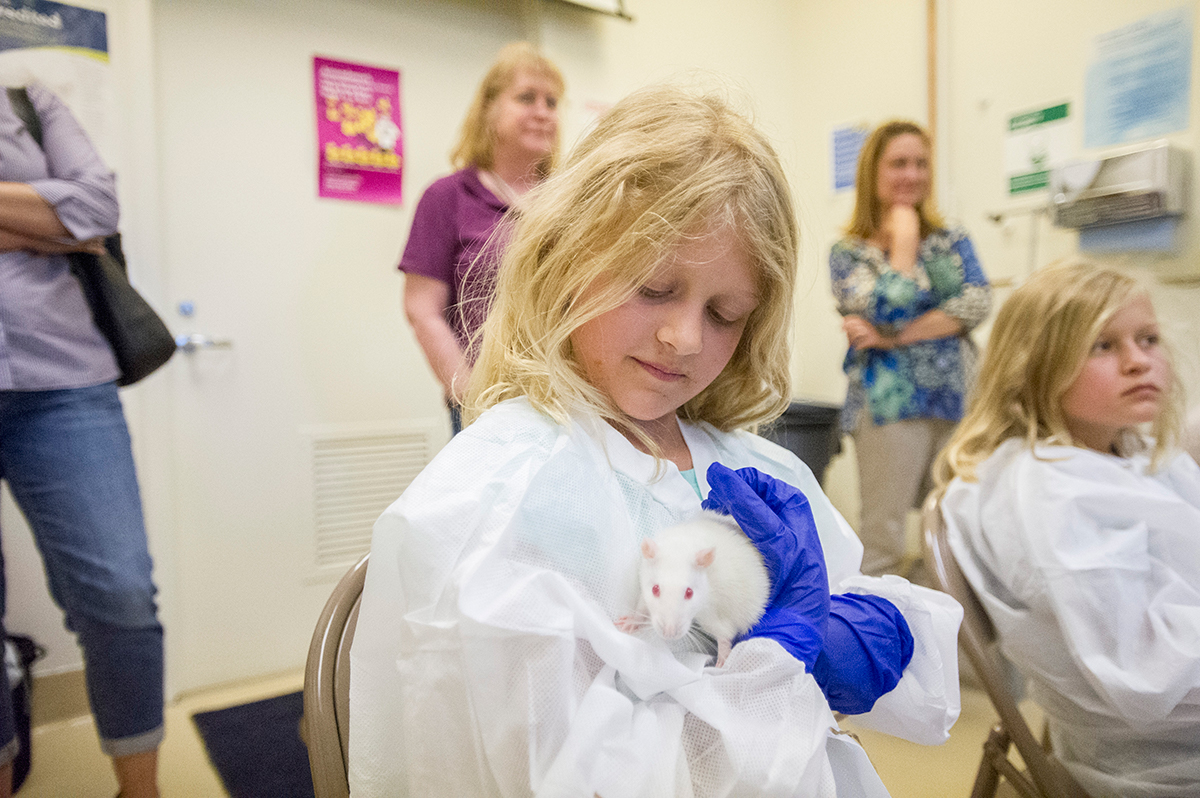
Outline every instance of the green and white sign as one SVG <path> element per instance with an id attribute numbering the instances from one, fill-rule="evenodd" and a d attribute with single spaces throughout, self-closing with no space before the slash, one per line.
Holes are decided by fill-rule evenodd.
<path id="1" fill-rule="evenodd" d="M 1008 181 L 1008 195 L 1014 195 L 1044 189 L 1048 186 L 1051 166 L 1067 159 L 1070 151 L 1070 131 L 1069 102 L 1016 114 L 1009 117 L 1006 144 L 1006 173 Z"/>

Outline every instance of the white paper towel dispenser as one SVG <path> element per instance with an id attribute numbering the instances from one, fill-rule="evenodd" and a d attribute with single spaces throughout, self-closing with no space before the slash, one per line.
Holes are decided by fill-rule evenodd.
<path id="1" fill-rule="evenodd" d="M 1113 224 L 1183 214 L 1187 210 L 1190 167 L 1188 154 L 1163 140 L 1109 154 L 1097 159 L 1069 163 L 1053 169 L 1050 176 L 1050 195 L 1053 221 L 1057 226 L 1078 228 Z"/>

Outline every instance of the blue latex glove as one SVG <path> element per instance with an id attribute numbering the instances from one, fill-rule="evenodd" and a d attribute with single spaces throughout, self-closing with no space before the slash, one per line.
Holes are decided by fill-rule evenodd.
<path id="1" fill-rule="evenodd" d="M 878 698 L 893 689 L 913 656 L 914 640 L 905 618 L 893 604 L 882 597 L 854 594 L 829 595 L 824 558 L 807 499 L 798 489 L 749 467 L 734 472 L 716 463 L 707 471 L 711 492 L 703 508 L 731 514 L 762 553 L 771 577 L 772 589 L 768 610 L 746 637 L 764 636 L 774 638 L 791 654 L 805 663 L 835 711 L 853 715 L 870 710 Z"/>
<path id="2" fill-rule="evenodd" d="M 706 473 L 711 492 L 702 507 L 732 516 L 762 554 L 771 582 L 768 610 L 746 637 L 766 636 L 775 639 L 811 672 L 824 643 L 830 608 L 830 597 L 824 556 L 808 500 L 799 489 L 750 467 L 735 471 L 715 462 Z"/>
<path id="3" fill-rule="evenodd" d="M 894 688 L 913 656 L 914 642 L 907 622 L 895 605 L 880 596 L 849 594 L 831 595 L 830 615 L 823 647 L 811 671 L 833 710 L 847 714 L 857 714 L 869 711 L 877 699 Z"/>

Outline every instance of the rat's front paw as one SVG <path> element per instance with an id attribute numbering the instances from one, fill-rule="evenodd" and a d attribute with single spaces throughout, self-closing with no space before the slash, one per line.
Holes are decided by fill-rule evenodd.
<path id="1" fill-rule="evenodd" d="M 718 650 L 715 667 L 720 668 L 724 666 L 724 664 L 730 653 L 732 648 L 732 641 L 727 639 L 717 640 L 718 644 Z"/>
<path id="2" fill-rule="evenodd" d="M 620 630 L 627 633 L 632 633 L 638 631 L 645 627 L 645 622 L 641 619 L 632 615 L 625 615 L 618 618 L 614 621 L 615 626 Z"/>

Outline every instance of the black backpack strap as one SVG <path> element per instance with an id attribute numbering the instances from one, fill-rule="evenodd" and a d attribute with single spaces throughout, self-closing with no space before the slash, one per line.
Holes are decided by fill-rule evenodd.
<path id="1" fill-rule="evenodd" d="M 37 112 L 32 103 L 25 87 L 10 87 L 6 89 L 9 101 L 15 114 L 23 123 L 30 134 L 41 148 L 43 145 L 42 128 Z"/>

